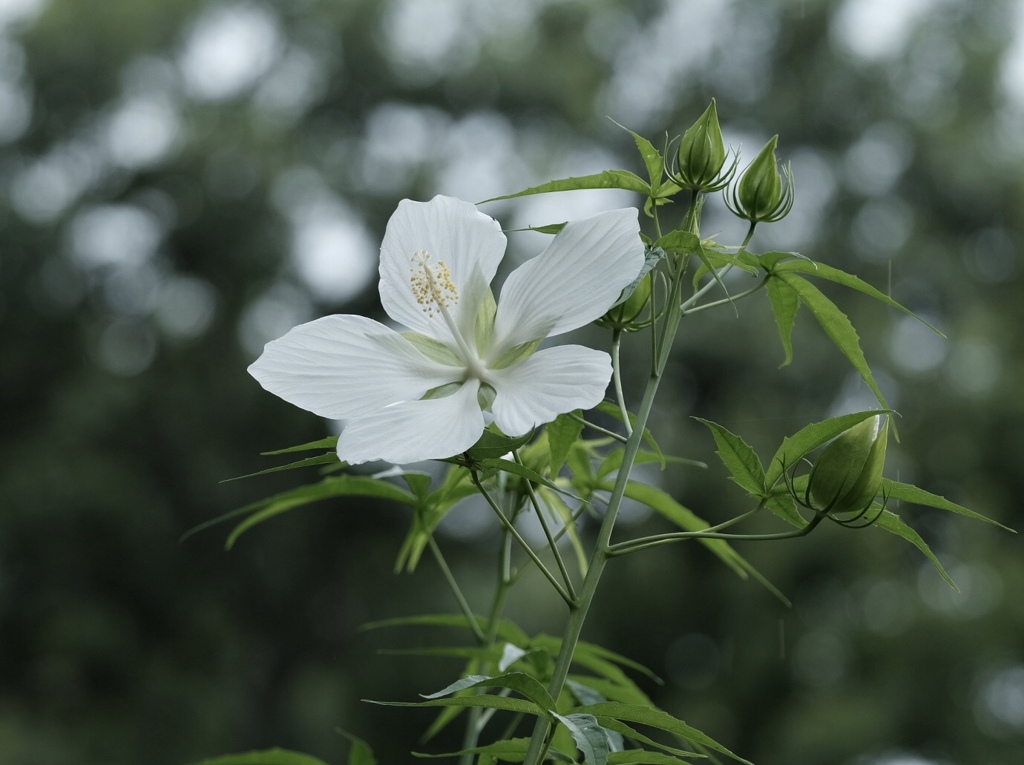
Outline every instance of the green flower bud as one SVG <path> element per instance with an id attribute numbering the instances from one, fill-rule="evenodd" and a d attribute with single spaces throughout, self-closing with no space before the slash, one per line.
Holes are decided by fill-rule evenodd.
<path id="1" fill-rule="evenodd" d="M 733 213 L 754 223 L 763 222 L 775 222 L 789 213 L 793 202 L 793 184 L 791 170 L 787 164 L 780 172 L 775 152 L 778 140 L 777 135 L 772 137 L 744 172 L 738 184 L 734 186 L 728 204 Z M 782 173 L 786 174 L 787 182 L 784 187 L 782 180 Z"/>
<path id="2" fill-rule="evenodd" d="M 728 183 L 733 167 L 724 178 L 721 174 L 727 155 L 717 113 L 716 103 L 713 98 L 710 104 L 698 120 L 686 131 L 681 140 L 677 154 L 677 168 L 676 179 L 683 188 L 707 192 L 718 190 Z"/>
<path id="3" fill-rule="evenodd" d="M 827 446 L 818 459 L 810 473 L 806 497 L 809 507 L 819 513 L 827 513 L 834 516 L 850 513 L 862 514 L 879 494 L 886 451 L 888 422 L 887 418 L 879 428 L 879 416 L 875 415 L 850 428 Z"/>

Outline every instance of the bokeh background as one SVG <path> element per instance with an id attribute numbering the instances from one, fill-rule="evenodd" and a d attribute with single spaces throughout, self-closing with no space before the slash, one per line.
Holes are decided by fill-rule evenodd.
<path id="1" fill-rule="evenodd" d="M 755 248 L 795 250 L 862 276 L 946 331 L 947 339 L 857 293 L 826 289 L 856 323 L 887 396 L 901 412 L 902 443 L 892 445 L 889 472 L 1020 528 L 1024 290 L 1024 6 L 1013 0 L 265 0 L 0 0 L 0 762 L 10 765 L 184 764 L 213 754 L 282 745 L 344 763 L 343 727 L 373 742 L 383 763 L 406 762 L 430 716 L 361 704 L 361 698 L 409 699 L 447 684 L 458 665 L 377 653 L 381 648 L 433 644 L 451 635 L 358 631 L 370 619 L 453 609 L 438 571 L 426 561 L 412 577 L 391 571 L 408 519 L 397 507 L 350 500 L 292 512 L 250 532 L 227 554 L 224 526 L 178 541 L 190 527 L 297 482 L 295 472 L 227 484 L 220 481 L 270 465 L 258 452 L 321 438 L 331 426 L 264 393 L 244 371 L 265 343 L 299 322 L 337 311 L 382 317 L 375 290 L 375 249 L 397 200 L 443 193 L 477 201 L 549 179 L 619 167 L 643 172 L 628 135 L 609 118 L 660 142 L 683 131 L 715 96 L 727 140 L 749 159 L 774 132 L 797 177 L 797 206 L 784 222 L 759 230 Z M 666 680 L 643 685 L 662 706 L 762 765 L 1012 765 L 1024 750 L 1024 570 L 1019 538 L 980 523 L 903 507 L 961 586 L 953 593 L 910 546 L 877 530 L 823 529 L 805 540 L 739 548 L 794 601 L 791 609 L 695 547 L 675 546 L 617 562 L 585 635 L 645 663 Z M 807 315 L 798 324 L 796 361 L 786 368 L 766 303 L 762 298 L 687 322 L 655 422 L 665 449 L 712 463 L 709 471 L 673 468 L 655 478 L 703 516 L 720 520 L 746 504 L 714 463 L 710 438 L 690 415 L 719 420 L 766 453 L 802 424 L 870 403 L 864 388 Z M 481 610 L 496 548 L 493 523 L 472 505 L 446 522 L 439 539 Z M 588 192 L 485 206 L 508 227 L 542 224 L 636 202 L 628 193 Z M 511 612 L 529 630 L 558 632 L 563 610 L 539 581 L 528 579 Z M 735 241 L 743 230 L 714 202 L 703 230 Z M 539 235 L 511 235 L 514 258 L 537 251 Z M 662 527 L 639 511 L 627 518 L 636 532 Z"/>

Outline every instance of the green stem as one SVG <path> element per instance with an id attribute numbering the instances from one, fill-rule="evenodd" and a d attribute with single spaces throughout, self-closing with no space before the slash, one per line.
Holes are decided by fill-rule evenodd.
<path id="1" fill-rule="evenodd" d="M 581 423 L 587 427 L 622 443 L 626 443 L 628 439 L 617 433 L 596 424 L 590 422 L 581 416 L 574 413 L 570 413 L 569 416 L 573 419 Z"/>
<path id="2" fill-rule="evenodd" d="M 767 283 L 769 277 L 766 277 L 754 287 L 740 293 L 712 302 L 693 306 L 684 310 L 682 314 L 689 315 L 704 310 L 728 303 L 733 303 L 738 300 L 760 291 Z M 721 275 L 725 274 L 725 268 L 723 268 Z M 687 305 L 691 302 L 687 300 Z M 730 269 L 731 266 L 725 267 Z"/>
<path id="3" fill-rule="evenodd" d="M 452 592 L 478 643 L 485 644 L 485 635 L 478 624 L 476 617 L 464 596 L 432 534 L 428 534 L 427 539 L 432 554 Z"/>
<path id="4" fill-rule="evenodd" d="M 582 629 L 609 557 L 610 542 L 617 516 L 654 402 L 655 397 L 670 355 L 672 345 L 682 315 L 680 309 L 681 275 L 673 279 L 663 330 L 653 368 L 641 401 L 632 433 L 627 441 L 622 462 L 595 545 L 590 564 L 577 600 L 572 604 L 549 686 L 550 695 L 557 700 L 562 692 Z M 526 754 L 525 765 L 540 765 L 550 739 L 551 723 L 545 716 L 537 720 Z"/>
<path id="5" fill-rule="evenodd" d="M 560 596 L 571 608 L 575 603 L 575 599 L 571 597 L 539 558 L 533 549 L 519 533 L 511 522 L 500 509 L 490 494 L 482 484 L 476 471 L 471 469 L 470 474 L 474 484 L 493 510 L 501 523 L 510 534 L 523 549 Z"/>
<path id="6" fill-rule="evenodd" d="M 629 421 L 628 409 L 626 405 L 623 390 L 621 376 L 620 350 L 622 333 L 618 328 L 613 331 L 611 350 L 614 390 L 615 388 L 616 397 L 620 410 L 627 437 L 632 434 L 632 428 Z"/>
<path id="7" fill-rule="evenodd" d="M 551 531 L 538 498 L 531 482 L 527 480 L 526 485 L 528 497 L 541 525 L 550 549 L 563 580 L 567 593 L 572 600 L 576 600 L 576 595 L 572 581 L 563 558 L 557 546 L 556 540 Z M 513 450 L 513 456 L 517 464 L 524 465 L 517 450 Z"/>

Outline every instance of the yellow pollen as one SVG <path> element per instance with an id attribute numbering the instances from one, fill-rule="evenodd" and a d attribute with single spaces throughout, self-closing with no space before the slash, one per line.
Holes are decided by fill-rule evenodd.
<path id="1" fill-rule="evenodd" d="M 426 250 L 417 252 L 413 255 L 410 281 L 413 294 L 423 311 L 429 316 L 457 304 L 459 300 L 459 295 L 445 261 L 439 261 L 432 266 L 429 262 L 432 256 Z"/>

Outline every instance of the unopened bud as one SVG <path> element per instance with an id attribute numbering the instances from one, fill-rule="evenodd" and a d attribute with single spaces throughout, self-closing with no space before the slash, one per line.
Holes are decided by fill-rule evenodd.
<path id="1" fill-rule="evenodd" d="M 784 186 L 775 153 L 778 140 L 778 135 L 772 137 L 743 173 L 738 183 L 732 190 L 729 206 L 733 213 L 753 223 L 764 222 L 775 222 L 789 213 L 793 202 L 793 184 L 791 171 L 788 165 L 782 168 L 788 180 Z"/>
<path id="2" fill-rule="evenodd" d="M 886 451 L 888 422 L 887 418 L 879 428 L 879 415 L 868 418 L 847 430 L 825 448 L 810 473 L 807 494 L 808 503 L 815 512 L 835 515 L 863 512 L 878 495 L 881 483 Z"/>
<path id="3" fill-rule="evenodd" d="M 722 171 L 727 155 L 717 113 L 716 103 L 713 98 L 710 104 L 698 120 L 686 131 L 681 140 L 677 155 L 677 182 L 684 188 L 705 192 L 718 190 L 726 185 L 731 177 L 733 168 L 723 176 Z"/>

